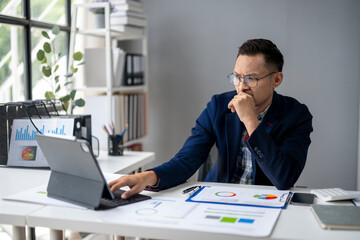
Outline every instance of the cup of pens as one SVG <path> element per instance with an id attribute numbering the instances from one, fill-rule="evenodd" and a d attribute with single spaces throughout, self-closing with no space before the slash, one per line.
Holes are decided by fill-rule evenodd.
<path id="1" fill-rule="evenodd" d="M 128 126 L 127 124 L 123 131 L 122 130 L 121 134 L 115 134 L 115 129 L 114 124 L 109 124 L 111 131 L 109 131 L 104 125 L 104 131 L 107 133 L 108 137 L 108 155 L 114 156 L 118 156 L 123 155 L 124 147 L 123 138 Z"/>
<path id="2" fill-rule="evenodd" d="M 124 148 L 123 141 L 123 136 L 119 135 L 109 135 L 108 138 L 108 155 L 114 156 L 118 156 L 123 155 Z"/>

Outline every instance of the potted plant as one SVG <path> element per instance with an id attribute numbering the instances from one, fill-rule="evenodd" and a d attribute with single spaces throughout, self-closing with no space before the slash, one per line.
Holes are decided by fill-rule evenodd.
<path id="1" fill-rule="evenodd" d="M 46 39 L 41 49 L 39 49 L 36 56 L 41 65 L 41 70 L 43 74 L 43 78 L 49 82 L 52 90 L 45 92 L 45 99 L 59 99 L 62 103 L 66 112 L 72 113 L 75 107 L 82 107 L 85 105 L 85 101 L 81 98 L 76 98 L 76 90 L 72 90 L 69 94 L 67 90 L 68 85 L 73 83 L 74 79 L 74 75 L 78 71 L 78 67 L 85 63 L 80 61 L 83 59 L 83 54 L 79 51 L 74 53 L 72 57 L 73 62 L 70 67 L 70 72 L 66 73 L 65 75 L 61 76 L 59 72 L 59 60 L 67 54 L 63 53 L 57 53 L 55 47 L 55 40 L 60 32 L 59 26 L 54 26 L 51 31 L 52 35 L 51 37 L 46 31 L 42 31 L 42 36 Z M 58 96 L 62 88 L 65 88 L 65 96 Z"/>
<path id="2" fill-rule="evenodd" d="M 93 13 L 95 18 L 95 24 L 97 28 L 104 28 L 105 26 L 105 8 L 103 7 L 93 7 L 95 8 L 90 8 L 89 11 Z M 109 0 L 96 0 L 98 1 L 93 1 L 94 3 L 105 2 L 109 2 Z M 110 14 L 112 11 L 113 13 L 114 7 L 110 2 Z"/>

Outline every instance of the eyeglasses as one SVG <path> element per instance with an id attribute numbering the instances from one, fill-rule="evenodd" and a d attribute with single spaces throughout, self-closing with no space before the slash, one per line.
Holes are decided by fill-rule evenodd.
<path id="1" fill-rule="evenodd" d="M 253 88 L 257 86 L 259 80 L 263 79 L 277 72 L 272 72 L 261 78 L 256 78 L 255 76 L 249 75 L 243 76 L 234 74 L 234 73 L 229 74 L 227 77 L 232 84 L 236 86 L 240 84 L 241 80 L 241 78 L 243 79 L 243 83 L 245 83 L 251 88 Z"/>

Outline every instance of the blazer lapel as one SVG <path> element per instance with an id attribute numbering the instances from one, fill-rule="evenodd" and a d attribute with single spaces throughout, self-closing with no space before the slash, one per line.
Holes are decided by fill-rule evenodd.
<path id="1" fill-rule="evenodd" d="M 227 158 L 227 172 L 225 173 L 228 178 L 231 174 L 235 166 L 237 157 L 239 153 L 240 149 L 242 130 L 244 126 L 239 119 L 236 113 L 233 113 L 229 112 L 231 113 L 226 113 L 226 139 L 227 143 L 226 143 L 228 155 Z"/>
<path id="2" fill-rule="evenodd" d="M 279 106 L 279 98 L 278 94 L 274 91 L 273 100 L 271 105 L 269 109 L 261 123 L 261 124 L 265 129 L 265 130 L 269 135 L 272 130 L 279 122 L 279 120 L 282 114 L 279 109 L 281 109 Z"/>

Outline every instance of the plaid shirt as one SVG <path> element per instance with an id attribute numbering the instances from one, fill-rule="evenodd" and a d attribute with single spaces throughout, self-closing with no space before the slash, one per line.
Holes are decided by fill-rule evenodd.
<path id="1" fill-rule="evenodd" d="M 247 134 L 247 131 L 245 127 L 241 137 L 241 141 L 240 152 L 237 159 L 236 166 L 234 173 L 230 182 L 232 183 L 249 184 L 253 184 L 252 160 L 252 159 L 250 151 L 245 144 L 244 139 Z M 270 106 L 270 104 L 264 111 L 259 114 L 257 118 L 261 122 Z"/>

